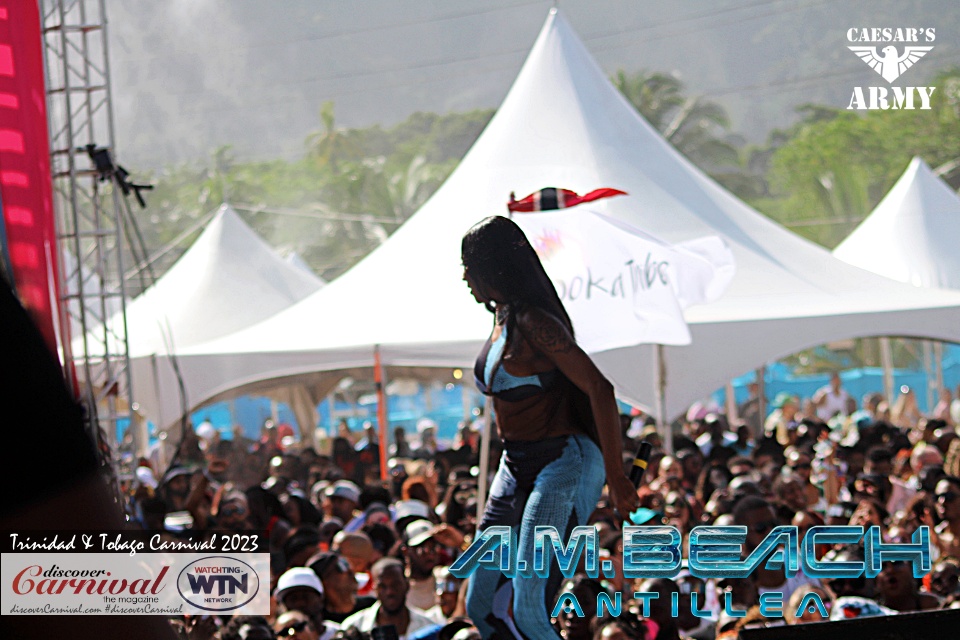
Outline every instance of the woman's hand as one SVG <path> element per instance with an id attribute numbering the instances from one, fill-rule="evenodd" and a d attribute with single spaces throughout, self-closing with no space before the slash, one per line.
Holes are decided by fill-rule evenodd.
<path id="1" fill-rule="evenodd" d="M 628 520 L 630 515 L 640 507 L 640 500 L 634 487 L 630 480 L 622 471 L 612 473 L 608 473 L 607 481 L 610 500 L 616 508 L 623 519 Z"/>

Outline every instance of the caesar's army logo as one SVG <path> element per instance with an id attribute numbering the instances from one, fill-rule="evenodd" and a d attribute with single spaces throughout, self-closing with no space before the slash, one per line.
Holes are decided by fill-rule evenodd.
<path id="1" fill-rule="evenodd" d="M 934 28 L 858 28 L 849 28 L 846 34 L 849 42 L 857 43 L 847 47 L 887 82 L 891 84 L 934 48 L 932 44 L 936 36 Z M 847 109 L 855 110 L 920 109 L 930 109 L 930 100 L 936 88 L 930 87 L 871 86 L 867 87 L 855 87 Z"/>

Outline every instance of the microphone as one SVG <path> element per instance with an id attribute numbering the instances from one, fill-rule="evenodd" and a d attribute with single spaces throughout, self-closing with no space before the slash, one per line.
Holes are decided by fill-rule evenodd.
<path id="1" fill-rule="evenodd" d="M 652 444 L 645 440 L 642 440 L 635 455 L 633 463 L 628 477 L 636 490 L 641 486 L 649 461 L 653 449 Z M 658 516 L 662 519 L 662 514 L 647 508 L 641 507 L 629 514 L 629 521 L 636 525 L 643 525 Z"/>
<path id="2" fill-rule="evenodd" d="M 629 474 L 629 478 L 635 489 L 639 488 L 648 465 L 649 459 L 652 452 L 652 445 L 647 440 L 642 440 L 638 448 Z"/>

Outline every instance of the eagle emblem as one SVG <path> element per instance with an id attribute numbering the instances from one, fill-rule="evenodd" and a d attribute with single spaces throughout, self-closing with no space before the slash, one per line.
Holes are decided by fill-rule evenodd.
<path id="1" fill-rule="evenodd" d="M 899 55 L 896 46 L 888 45 L 878 53 L 876 46 L 849 46 L 848 48 L 852 51 L 886 80 L 891 83 L 912 66 L 934 47 L 932 46 L 905 46 L 903 55 Z"/>

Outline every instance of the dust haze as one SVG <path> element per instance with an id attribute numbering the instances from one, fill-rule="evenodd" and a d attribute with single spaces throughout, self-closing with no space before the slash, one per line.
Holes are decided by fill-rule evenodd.
<path id="1" fill-rule="evenodd" d="M 118 154 L 129 168 L 144 170 L 181 162 L 205 162 L 216 147 L 231 145 L 236 156 L 246 160 L 300 157 L 307 134 L 320 128 L 319 107 L 327 99 L 335 103 L 337 127 L 391 126 L 417 111 L 447 112 L 496 107 L 506 94 L 553 3 L 541 0 L 390 1 L 266 0 L 108 0 L 107 11 Z M 897 84 L 921 85 L 940 69 L 960 65 L 960 7 L 955 0 L 898 1 L 730 0 L 671 3 L 618 0 L 564 0 L 558 6 L 606 72 L 651 70 L 675 74 L 685 83 L 687 93 L 720 103 L 731 117 L 731 130 L 751 142 L 762 142 L 771 130 L 794 122 L 796 106 L 809 102 L 846 107 L 854 85 L 878 84 L 876 74 L 847 50 L 846 30 L 851 27 L 935 27 L 935 50 Z"/>

